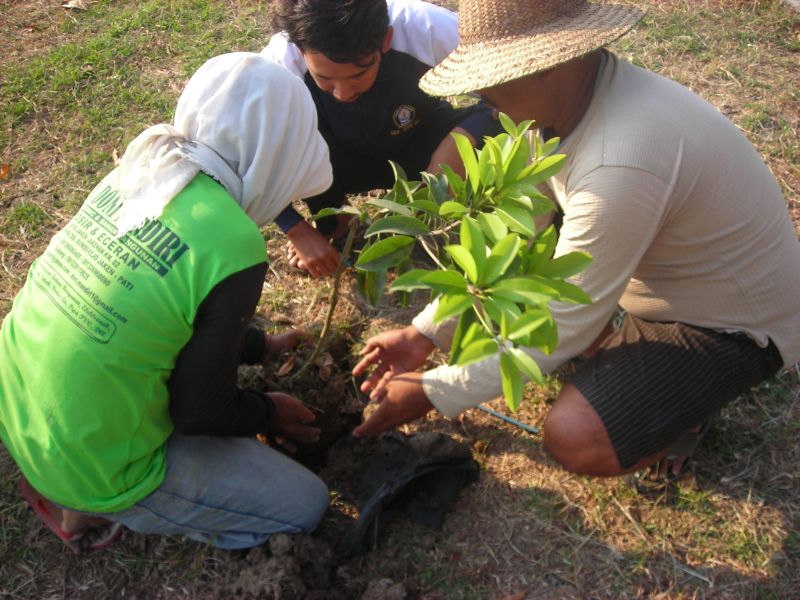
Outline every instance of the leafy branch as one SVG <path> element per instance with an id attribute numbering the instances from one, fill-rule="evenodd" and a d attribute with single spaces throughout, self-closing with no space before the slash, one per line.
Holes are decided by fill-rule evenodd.
<path id="1" fill-rule="evenodd" d="M 391 163 L 396 178 L 392 189 L 382 197 L 368 201 L 363 212 L 350 206 L 333 212 L 350 212 L 370 224 L 364 235 L 368 241 L 355 264 L 362 294 L 374 303 L 382 296 L 391 269 L 398 274 L 388 289 L 405 295 L 419 289 L 427 289 L 437 303 L 434 320 L 458 319 L 450 352 L 450 364 L 467 365 L 499 353 L 504 395 L 511 410 L 516 409 L 522 399 L 523 377 L 541 382 L 543 377 L 537 364 L 525 350 L 531 347 L 551 354 L 558 342 L 557 329 L 549 307 L 550 302 L 590 303 L 588 295 L 566 280 L 586 267 L 592 258 L 582 251 L 554 257 L 557 235 L 552 225 L 538 232 L 534 218 L 555 210 L 553 203 L 537 187 L 561 169 L 566 157 L 554 152 L 559 142 L 558 137 L 545 142 L 528 133 L 533 121 L 516 124 L 505 114 L 499 114 L 504 133 L 486 138 L 482 150 L 474 149 L 466 136 L 453 134 L 466 173 L 463 179 L 445 164 L 440 174 L 421 173 L 421 181 L 409 181 L 399 164 Z M 411 253 L 417 243 L 435 263 L 435 269 L 412 268 Z"/>

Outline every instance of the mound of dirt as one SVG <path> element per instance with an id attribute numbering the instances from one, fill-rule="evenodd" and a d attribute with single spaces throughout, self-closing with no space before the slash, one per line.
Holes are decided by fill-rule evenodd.
<path id="1" fill-rule="evenodd" d="M 288 393 L 304 402 L 316 415 L 315 426 L 321 429 L 320 441 L 310 444 L 300 444 L 292 457 L 308 467 L 316 470 L 324 465 L 328 448 L 341 437 L 348 434 L 361 420 L 363 410 L 367 403 L 367 397 L 360 392 L 351 374 L 353 362 L 351 349 L 355 342 L 357 333 L 346 329 L 329 332 L 321 350 L 311 364 L 305 367 L 313 352 L 314 344 L 302 344 L 292 352 L 284 352 L 274 357 L 264 366 L 244 366 L 240 368 L 240 386 L 265 392 L 278 391 Z"/>
<path id="2" fill-rule="evenodd" d="M 335 566 L 330 545 L 325 541 L 307 536 L 291 536 L 284 534 L 279 534 L 272 537 L 267 545 L 251 550 L 244 559 L 246 565 L 240 570 L 236 579 L 226 592 L 236 598 L 246 599 L 293 600 L 297 599 L 312 600 L 339 600 L 345 597 L 333 589 L 332 580 Z"/>

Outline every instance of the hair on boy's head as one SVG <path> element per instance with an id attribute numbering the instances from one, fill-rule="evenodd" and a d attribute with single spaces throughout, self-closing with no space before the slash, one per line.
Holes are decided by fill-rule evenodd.
<path id="1" fill-rule="evenodd" d="M 330 60 L 339 63 L 355 63 L 367 56 L 381 50 L 382 44 L 389 26 L 388 10 L 386 0 L 280 0 L 276 7 L 273 24 L 276 29 L 288 32 L 289 40 L 304 52 L 309 51 L 322 53 Z"/>

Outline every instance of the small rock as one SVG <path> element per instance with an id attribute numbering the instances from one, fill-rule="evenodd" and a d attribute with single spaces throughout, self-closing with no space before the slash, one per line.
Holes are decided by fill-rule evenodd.
<path id="1" fill-rule="evenodd" d="M 359 600 L 405 600 L 407 593 L 405 587 L 402 583 L 394 583 L 391 579 L 387 579 L 374 580 L 369 583 L 367 588 Z"/>
<path id="2" fill-rule="evenodd" d="M 426 533 L 420 537 L 419 542 L 420 547 L 427 549 L 431 549 L 435 547 L 437 540 L 436 535 L 430 533 Z"/>
<path id="3" fill-rule="evenodd" d="M 275 534 L 269 538 L 269 547 L 270 553 L 274 556 L 283 556 L 291 553 L 294 547 L 294 542 L 291 536 L 287 534 Z"/>

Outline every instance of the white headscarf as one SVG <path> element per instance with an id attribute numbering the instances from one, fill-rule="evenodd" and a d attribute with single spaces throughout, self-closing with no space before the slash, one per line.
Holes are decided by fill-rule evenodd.
<path id="1" fill-rule="evenodd" d="M 160 216 L 165 206 L 201 171 L 217 179 L 259 227 L 270 223 L 291 201 L 319 194 L 331 185 L 332 175 L 327 146 L 317 129 L 316 108 L 303 82 L 283 68 L 254 53 L 230 53 L 210 59 L 190 79 L 179 100 L 172 125 L 162 124 L 148 128 L 129 144 L 119 164 L 118 172 L 122 209 L 117 235 L 121 236 Z"/>

